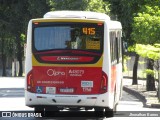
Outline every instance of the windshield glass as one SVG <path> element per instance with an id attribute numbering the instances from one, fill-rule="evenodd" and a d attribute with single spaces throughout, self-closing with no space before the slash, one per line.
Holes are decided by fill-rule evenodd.
<path id="1" fill-rule="evenodd" d="M 37 51 L 57 50 L 69 49 L 74 50 L 72 49 L 79 50 L 91 50 L 98 51 L 102 50 L 102 45 L 104 29 L 104 25 L 101 23 L 76 23 L 72 22 L 74 23 L 43 23 L 33 24 L 34 29 L 33 33 L 34 45 L 34 49 Z"/>

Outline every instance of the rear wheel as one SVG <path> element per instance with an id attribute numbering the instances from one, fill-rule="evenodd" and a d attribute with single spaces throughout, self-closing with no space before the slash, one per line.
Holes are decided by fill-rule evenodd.
<path id="1" fill-rule="evenodd" d="M 94 108 L 95 110 L 95 116 L 98 117 L 103 117 L 104 115 L 104 108 L 98 107 L 99 108 Z"/>
<path id="2" fill-rule="evenodd" d="M 108 117 L 113 117 L 114 115 L 114 110 L 109 108 L 105 108 L 105 116 Z"/>
<path id="3" fill-rule="evenodd" d="M 55 116 L 55 113 L 59 112 L 59 109 L 57 107 L 49 106 L 47 107 L 45 107 L 45 117 L 51 117 Z"/>
<path id="4" fill-rule="evenodd" d="M 42 117 L 43 115 L 44 117 L 44 107 L 38 106 L 34 108 L 34 112 L 36 113 L 40 113 Z"/>

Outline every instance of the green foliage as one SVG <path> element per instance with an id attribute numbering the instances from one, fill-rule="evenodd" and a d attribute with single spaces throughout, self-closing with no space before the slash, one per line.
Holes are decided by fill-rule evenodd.
<path id="1" fill-rule="evenodd" d="M 137 63 L 142 64 L 140 65 L 147 63 L 143 61 L 140 61 Z"/>
<path id="2" fill-rule="evenodd" d="M 137 43 L 135 47 L 135 52 L 141 56 L 147 58 L 147 68 L 149 68 L 145 70 L 145 72 L 147 75 L 147 81 L 148 79 L 147 86 L 147 90 L 154 90 L 155 86 L 154 81 L 154 72 L 153 67 L 155 63 L 154 62 L 154 61 L 158 61 L 160 58 L 160 33 L 159 35 L 160 27 L 160 7 L 158 6 L 153 5 L 153 6 L 146 5 L 144 6 L 143 6 L 138 14 L 134 17 L 134 21 L 132 25 L 133 27 L 133 29 L 132 36 L 135 42 Z"/>
<path id="3" fill-rule="evenodd" d="M 30 19 L 36 18 L 40 18 L 44 16 L 43 15 L 47 12 L 50 11 L 49 1 L 51 0 L 28 0 L 28 10 L 30 14 Z"/>
<path id="4" fill-rule="evenodd" d="M 18 60 L 20 65 L 19 73 L 20 77 L 22 73 L 22 63 L 21 65 L 23 58 L 23 46 L 25 42 L 26 38 L 25 37 L 25 33 L 27 33 L 27 25 L 29 20 L 35 18 L 42 18 L 45 13 L 51 10 L 78 10 L 95 11 L 107 13 L 109 13 L 109 6 L 108 2 L 103 2 L 103 0 L 9 0 L 0 0 L 0 31 L 1 29 L 0 36 L 0 53 L 3 53 L 3 55 L 8 57 L 12 56 L 15 57 L 15 54 Z"/>
<path id="5" fill-rule="evenodd" d="M 53 8 L 51 8 L 52 11 L 59 10 L 85 10 L 83 9 L 87 6 L 86 3 L 88 1 L 84 0 L 47 0 L 49 1 L 49 5 Z"/>
<path id="6" fill-rule="evenodd" d="M 132 35 L 133 39 L 137 42 L 135 43 L 146 44 L 152 44 L 152 45 L 156 43 L 160 43 L 160 33 L 159 35 L 160 27 L 160 8 L 157 6 L 152 7 L 150 6 L 143 6 L 145 7 L 141 7 L 143 8 L 140 10 L 144 12 L 139 12 L 135 18 L 134 16 L 133 30 Z"/>
<path id="7" fill-rule="evenodd" d="M 154 72 L 156 71 L 149 69 L 145 69 L 147 70 L 142 71 L 148 75 L 154 76 Z"/>
<path id="8" fill-rule="evenodd" d="M 110 7 L 111 11 L 111 15 L 113 16 L 112 19 L 115 19 L 121 21 L 123 29 L 123 40 L 128 43 L 128 46 L 135 44 L 135 42 L 132 38 L 131 36 L 132 30 L 132 26 L 134 14 L 138 12 L 142 6 L 146 4 L 146 1 L 138 0 L 109 0 L 109 2 L 111 5 Z M 108 0 L 104 0 L 107 1 L 108 1 Z"/>
<path id="9" fill-rule="evenodd" d="M 157 47 L 158 44 L 154 45 L 151 45 L 147 44 L 149 45 L 140 44 L 136 44 L 136 45 L 135 49 L 136 53 L 145 58 L 149 58 L 155 60 L 156 60 L 160 59 L 160 47 Z"/>
<path id="10" fill-rule="evenodd" d="M 110 9 L 109 11 L 109 6 L 108 2 L 104 2 L 103 0 L 64 0 L 66 1 L 62 0 L 48 0 L 49 5 L 51 6 L 51 10 L 53 11 L 58 10 L 77 10 L 88 11 L 92 11 L 105 13 L 109 13 Z"/>
<path id="11" fill-rule="evenodd" d="M 110 10 L 109 9 L 109 4 L 108 3 L 103 1 L 104 0 L 88 0 L 87 4 L 88 4 L 86 8 L 84 9 L 87 11 L 93 11 L 98 12 L 105 13 L 109 14 Z"/>
<path id="12" fill-rule="evenodd" d="M 135 44 L 133 45 L 128 47 L 128 51 L 131 52 L 135 52 Z"/>
<path id="13" fill-rule="evenodd" d="M 26 38 L 25 34 L 21 34 L 21 36 L 20 37 L 22 41 L 23 39 L 23 42 Z"/>
<path id="14" fill-rule="evenodd" d="M 126 55 L 124 55 L 124 60 L 130 60 L 132 58 Z"/>
<path id="15" fill-rule="evenodd" d="M 124 58 L 124 63 L 123 72 L 126 72 L 127 70 L 127 61 L 131 59 L 132 58 L 126 55 L 124 55 L 124 56 L 123 60 Z"/>
<path id="16" fill-rule="evenodd" d="M 21 34 L 20 37 L 21 42 L 21 46 L 23 46 L 25 44 L 26 40 L 26 35 L 25 34 Z"/>

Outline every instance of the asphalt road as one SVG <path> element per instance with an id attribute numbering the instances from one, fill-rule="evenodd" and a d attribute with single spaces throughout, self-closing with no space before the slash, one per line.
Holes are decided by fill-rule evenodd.
<path id="1" fill-rule="evenodd" d="M 14 97 L 12 98 L 19 97 L 24 97 L 24 88 L 0 88 L 0 98 L 4 98 L 8 97 L 9 98 Z"/>
<path id="2" fill-rule="evenodd" d="M 160 109 L 147 108 L 143 107 L 143 103 L 140 101 L 135 97 L 123 91 L 123 95 L 117 107 L 117 113 L 115 113 L 115 116 L 110 118 L 100 117 L 95 116 L 94 112 L 92 111 L 87 112 L 83 111 L 62 111 L 58 113 L 55 114 L 55 117 L 47 118 L 36 118 L 32 116 L 28 117 L 22 117 L 24 118 L 18 117 L 17 119 L 16 115 L 18 114 L 13 114 L 12 118 L 8 117 L 0 118 L 0 120 L 22 120 L 20 119 L 27 120 L 51 120 L 98 120 L 115 119 L 119 118 L 126 119 L 126 117 L 131 118 L 133 118 L 134 112 L 135 113 L 145 114 L 150 113 L 153 115 L 152 113 L 160 113 Z M 16 112 L 22 113 L 20 112 L 25 112 L 29 111 L 33 112 L 33 108 L 28 108 L 30 107 L 25 106 L 24 92 L 24 87 L 23 89 L 24 83 L 24 78 L 15 78 L 17 79 L 11 78 L 5 78 L 1 79 L 0 77 L 0 110 L 2 115 L 2 112 L 8 111 L 12 113 L 18 111 Z M 135 117 L 134 118 L 135 119 L 141 119 L 143 118 Z M 154 119 L 159 119 L 159 117 L 155 117 Z M 4 117 L 6 114 L 7 113 L 4 113 Z M 128 116 L 131 115 L 130 117 Z"/>
<path id="3" fill-rule="evenodd" d="M 135 113 L 132 111 L 135 111 L 139 113 L 139 111 L 144 111 L 144 114 L 146 114 L 146 111 L 150 111 L 152 113 L 153 113 L 152 111 L 157 111 L 157 109 L 145 108 L 143 107 L 143 103 L 140 101 L 135 97 L 123 91 L 123 95 L 119 104 L 117 107 L 118 112 L 117 113 L 116 112 L 114 117 L 110 118 L 101 117 L 95 116 L 94 111 L 63 111 L 55 113 L 54 117 L 48 118 L 35 118 L 31 116 L 28 119 L 28 113 L 26 118 L 25 116 L 23 119 L 23 120 L 35 120 L 39 119 L 48 120 L 76 120 L 102 120 L 109 119 L 127 117 L 125 116 L 129 117 L 130 114 Z M 14 88 L 10 89 L 4 88 L 2 89 L 0 89 L 0 106 L 1 106 L 0 111 L 12 111 L 12 116 L 12 118 L 6 117 L 2 119 L 5 120 L 13 120 L 22 119 L 21 117 L 16 118 L 16 114 L 13 113 L 13 112 L 17 112 L 22 114 L 22 112 L 31 111 L 31 112 L 34 110 L 24 106 L 24 89 L 22 88 Z M 4 105 L 1 105 L 2 103 Z M 8 105 L 8 109 L 7 107 Z"/>

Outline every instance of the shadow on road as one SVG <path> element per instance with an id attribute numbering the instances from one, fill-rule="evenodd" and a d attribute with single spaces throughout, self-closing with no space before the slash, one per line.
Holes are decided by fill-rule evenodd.
<path id="1" fill-rule="evenodd" d="M 18 97 L 24 97 L 24 88 L 0 88 L 0 97 L 15 97 L 13 98 Z"/>

